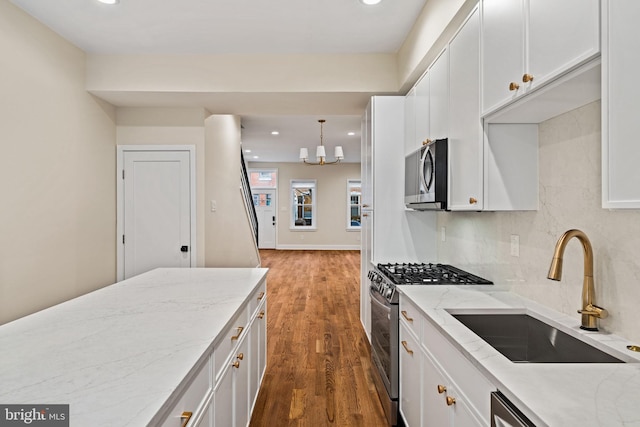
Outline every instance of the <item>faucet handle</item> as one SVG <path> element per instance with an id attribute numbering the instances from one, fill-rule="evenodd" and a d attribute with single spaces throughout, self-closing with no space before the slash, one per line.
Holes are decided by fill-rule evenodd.
<path id="1" fill-rule="evenodd" d="M 592 304 L 588 304 L 583 310 L 578 310 L 578 314 L 589 315 L 594 316 L 598 318 L 604 318 L 608 317 L 608 311 L 605 309 L 601 307 L 596 306 Z"/>

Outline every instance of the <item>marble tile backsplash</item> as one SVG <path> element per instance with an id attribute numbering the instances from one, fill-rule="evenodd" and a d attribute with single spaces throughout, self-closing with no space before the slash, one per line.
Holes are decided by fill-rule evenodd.
<path id="1" fill-rule="evenodd" d="M 446 240 L 438 242 L 438 261 L 456 265 L 493 280 L 496 284 L 508 286 L 515 292 L 554 309 L 575 317 L 577 324 L 581 318 L 575 311 L 580 308 L 583 276 L 583 252 L 579 241 L 575 239 L 569 242 L 565 252 L 562 282 L 555 282 L 546 278 L 556 241 L 564 231 L 573 228 L 582 229 L 588 236 L 594 249 L 594 276 L 596 291 L 596 303 L 609 311 L 610 316 L 600 321 L 600 330 L 622 336 L 640 346 L 640 269 L 640 210 L 606 210 L 601 207 L 601 103 L 597 101 L 544 122 L 539 126 L 539 210 L 527 212 L 440 212 L 437 218 L 438 230 L 445 226 Z M 511 235 L 519 236 L 519 256 L 511 256 Z"/>

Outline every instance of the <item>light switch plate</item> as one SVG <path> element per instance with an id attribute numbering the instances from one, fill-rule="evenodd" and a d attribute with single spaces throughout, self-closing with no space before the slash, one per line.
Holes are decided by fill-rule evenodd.
<path id="1" fill-rule="evenodd" d="M 519 257 L 519 235 L 511 235 L 510 238 L 510 252 L 511 256 L 518 257 Z"/>

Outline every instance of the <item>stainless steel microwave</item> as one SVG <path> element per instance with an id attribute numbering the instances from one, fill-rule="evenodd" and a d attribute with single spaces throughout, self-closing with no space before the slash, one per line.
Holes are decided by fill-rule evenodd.
<path id="1" fill-rule="evenodd" d="M 405 157 L 405 203 L 407 208 L 417 210 L 447 210 L 448 184 L 448 140 L 445 138 L 432 141 Z"/>

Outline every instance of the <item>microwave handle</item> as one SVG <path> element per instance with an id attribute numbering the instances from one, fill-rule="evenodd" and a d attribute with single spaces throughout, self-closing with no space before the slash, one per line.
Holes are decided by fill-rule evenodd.
<path id="1" fill-rule="evenodd" d="M 420 158 L 418 167 L 420 184 L 428 191 L 430 190 L 433 182 L 433 176 L 434 166 L 433 157 L 429 148 L 431 144 L 435 143 L 435 140 L 425 146 L 423 155 Z M 430 168 L 431 173 L 427 180 L 424 173 L 425 166 L 425 162 L 430 162 Z"/>

